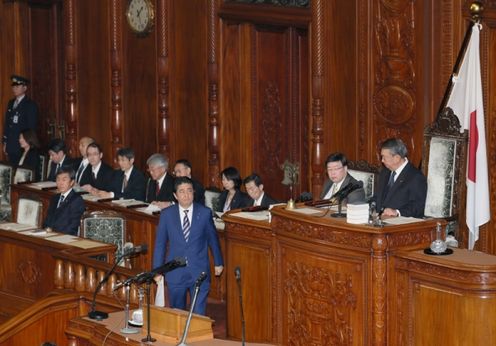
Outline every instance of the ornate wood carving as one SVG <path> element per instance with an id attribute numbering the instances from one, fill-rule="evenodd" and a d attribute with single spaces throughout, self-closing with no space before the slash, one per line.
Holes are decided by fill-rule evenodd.
<path id="1" fill-rule="evenodd" d="M 25 261 L 21 261 L 18 265 L 17 271 L 19 275 L 26 284 L 32 285 L 40 281 L 41 275 L 41 269 L 35 262 L 28 260 Z"/>
<path id="2" fill-rule="evenodd" d="M 390 137 L 401 137 L 411 153 L 414 143 L 412 139 L 415 131 L 415 124 L 419 119 L 416 113 L 417 102 L 416 97 L 416 87 L 417 77 L 415 73 L 416 46 L 415 35 L 415 23 L 417 19 L 415 15 L 414 1 L 408 0 L 399 1 L 377 1 L 373 26 L 375 43 L 374 48 L 374 91 L 372 97 L 376 137 L 379 147 L 381 141 Z"/>
<path id="3" fill-rule="evenodd" d="M 312 142 L 311 157 L 312 173 L 311 177 L 312 193 L 315 195 L 321 191 L 322 186 L 323 142 L 323 116 L 324 112 L 323 97 L 323 61 L 325 60 L 324 51 L 324 25 L 323 0 L 313 0 L 311 3 L 312 19 L 312 35 L 311 39 L 312 43 L 312 59 L 311 63 L 312 69 L 311 85 L 312 105 L 311 109 L 312 119 Z"/>
<path id="4" fill-rule="evenodd" d="M 209 126 L 208 139 L 208 182 L 207 186 L 220 187 L 220 176 L 219 138 L 220 128 L 219 118 L 218 85 L 219 77 L 218 75 L 217 48 L 219 40 L 217 36 L 219 26 L 217 16 L 217 0 L 209 0 L 208 7 L 209 12 L 207 17 L 208 23 L 208 111 Z"/>
<path id="5" fill-rule="evenodd" d="M 387 262 L 386 251 L 388 247 L 387 241 L 385 235 L 379 235 L 374 238 L 372 245 L 372 294 L 373 308 L 372 321 L 374 330 L 372 334 L 372 343 L 375 345 L 386 345 L 387 301 Z"/>
<path id="6" fill-rule="evenodd" d="M 434 230 L 423 230 L 423 232 L 415 231 L 417 232 L 401 233 L 393 233 L 388 236 L 388 245 L 389 249 L 393 249 L 412 244 L 417 245 L 423 244 L 427 245 L 431 242 L 433 238 L 433 234 Z"/>
<path id="7" fill-rule="evenodd" d="M 59 259 L 56 259 L 55 263 L 54 278 L 54 285 L 56 289 L 63 289 L 64 287 L 64 265 L 63 260 Z"/>
<path id="8" fill-rule="evenodd" d="M 357 303 L 357 294 L 354 290 L 351 274 L 336 272 L 330 272 L 323 268 L 315 266 L 311 266 L 301 262 L 296 261 L 287 264 L 287 269 L 284 275 L 286 279 L 284 283 L 283 288 L 288 305 L 288 328 L 290 332 L 289 345 L 311 345 L 315 342 L 313 334 L 318 329 L 319 341 L 325 345 L 353 345 L 353 331 L 351 321 L 352 311 L 356 309 Z M 301 321 L 308 321 L 302 324 Z"/>
<path id="9" fill-rule="evenodd" d="M 64 288 L 71 289 L 73 289 L 75 284 L 74 279 L 74 264 L 71 262 L 65 262 L 64 267 Z"/>
<path id="10" fill-rule="evenodd" d="M 309 6 L 309 4 L 310 0 L 224 0 L 227 4 L 227 2 L 238 3 L 261 4 L 265 4 L 277 6 L 288 7 L 303 7 L 305 8 Z"/>
<path id="11" fill-rule="evenodd" d="M 69 148 L 69 155 L 74 157 L 79 156 L 78 144 L 79 138 L 78 128 L 79 114 L 77 101 L 78 97 L 77 88 L 77 45 L 75 32 L 78 30 L 75 13 L 75 0 L 65 0 L 63 5 L 64 9 L 65 53 L 65 105 L 66 103 L 65 119 L 67 128 L 66 131 L 66 141 Z"/>
<path id="12" fill-rule="evenodd" d="M 158 133 L 158 140 L 159 152 L 160 152 L 168 156 L 170 152 L 169 143 L 169 130 L 169 65 L 168 33 L 168 1 L 164 0 L 158 0 L 157 5 L 157 48 L 158 53 L 157 60 L 157 72 L 158 76 L 157 80 L 158 98 L 158 125 L 157 129 Z"/>
<path id="13" fill-rule="evenodd" d="M 112 97 L 111 108 L 112 112 L 111 117 L 111 139 L 112 153 L 114 153 L 123 146 L 124 134 L 124 116 L 122 106 L 122 62 L 124 54 L 122 46 L 122 21 L 123 5 L 122 1 L 112 0 L 110 12 L 111 18 L 111 89 Z M 114 163 L 116 159 L 114 154 L 113 155 Z"/>

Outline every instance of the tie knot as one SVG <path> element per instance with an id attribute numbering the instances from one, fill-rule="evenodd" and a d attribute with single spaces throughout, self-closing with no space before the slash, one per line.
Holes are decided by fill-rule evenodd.
<path id="1" fill-rule="evenodd" d="M 185 215 L 188 215 L 189 210 L 184 210 Z"/>

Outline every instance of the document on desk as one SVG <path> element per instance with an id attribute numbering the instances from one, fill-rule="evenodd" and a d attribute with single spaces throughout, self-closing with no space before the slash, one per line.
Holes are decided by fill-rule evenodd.
<path id="1" fill-rule="evenodd" d="M 151 215 L 153 215 L 153 213 L 160 212 L 161 210 L 159 207 L 153 204 L 149 204 L 147 207 L 137 208 L 134 210 L 141 212 Z"/>
<path id="2" fill-rule="evenodd" d="M 64 244 L 68 244 L 79 240 L 80 239 L 79 237 L 65 234 L 63 235 L 61 235 L 47 238 L 47 240 L 55 242 Z"/>
<path id="3" fill-rule="evenodd" d="M 93 241 L 88 239 L 83 239 L 79 238 L 72 242 L 71 241 L 70 245 L 84 249 L 88 249 L 102 246 L 103 245 L 102 243 Z"/>
<path id="4" fill-rule="evenodd" d="M 290 211 L 307 215 L 320 214 L 323 212 L 321 209 L 309 208 L 304 207 L 302 208 L 297 208 L 290 210 L 288 211 Z"/>
<path id="5" fill-rule="evenodd" d="M 137 205 L 143 206 L 145 204 L 146 206 L 146 203 L 145 202 L 133 199 L 119 199 L 117 200 L 112 200 L 111 203 L 125 208 Z"/>
<path id="6" fill-rule="evenodd" d="M 105 199 L 98 196 L 96 196 L 89 194 L 84 194 L 80 196 L 85 200 L 88 201 L 96 202 L 101 199 Z"/>
<path id="7" fill-rule="evenodd" d="M 56 188 L 56 183 L 51 181 L 43 181 L 41 182 L 37 182 L 29 184 L 28 186 L 33 188 L 41 190 L 44 189 L 49 189 Z"/>
<path id="8" fill-rule="evenodd" d="M 17 232 L 24 231 L 36 228 L 36 227 L 32 225 L 28 225 L 19 223 L 0 223 L 0 229 Z"/>
<path id="9" fill-rule="evenodd" d="M 426 221 L 423 219 L 411 217 L 407 217 L 399 216 L 400 217 L 396 217 L 388 218 L 383 220 L 384 224 L 389 225 L 400 225 L 412 223 Z"/>
<path id="10" fill-rule="evenodd" d="M 267 210 L 261 210 L 263 211 L 251 212 L 239 212 L 231 214 L 230 215 L 232 216 L 244 218 L 252 220 L 261 221 L 268 221 L 270 217 L 270 212 Z"/>

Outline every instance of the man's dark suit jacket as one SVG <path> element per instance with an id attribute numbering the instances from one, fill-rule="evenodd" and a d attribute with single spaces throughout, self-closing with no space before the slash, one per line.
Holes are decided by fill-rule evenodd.
<path id="1" fill-rule="evenodd" d="M 194 179 L 191 179 L 193 184 L 194 194 L 194 202 L 199 203 L 203 205 L 205 205 L 205 192 L 204 188 L 201 183 Z"/>
<path id="2" fill-rule="evenodd" d="M 41 177 L 40 166 L 40 158 L 38 150 L 35 148 L 30 148 L 26 154 L 26 155 L 23 162 L 19 167 L 29 169 L 33 171 L 34 173 L 33 181 L 40 181 Z"/>
<path id="3" fill-rule="evenodd" d="M 13 165 L 17 164 L 22 154 L 19 142 L 19 136 L 21 132 L 27 129 L 36 130 L 38 118 L 38 108 L 35 102 L 25 95 L 22 100 L 14 110 L 13 106 L 15 102 L 15 98 L 10 100 L 8 104 L 4 119 L 4 124 L 3 143 L 6 143 L 6 151 L 9 157 L 9 162 Z"/>
<path id="4" fill-rule="evenodd" d="M 363 188 L 359 188 L 351 192 L 345 199 L 343 203 L 348 203 L 352 204 L 365 203 L 365 192 Z M 337 192 L 341 191 L 344 188 L 351 183 L 355 184 L 359 182 L 348 173 L 340 187 L 340 188 Z M 334 183 L 328 178 L 325 183 L 321 194 L 319 199 L 323 199 L 331 188 Z"/>
<path id="5" fill-rule="evenodd" d="M 67 197 L 57 209 L 57 206 L 60 198 L 60 194 L 57 194 L 51 197 L 46 218 L 43 224 L 43 227 L 49 227 L 58 232 L 74 235 L 78 235 L 78 228 L 80 224 L 80 220 L 85 210 L 84 201 L 81 196 L 72 190 Z"/>
<path id="6" fill-rule="evenodd" d="M 391 208 L 400 211 L 401 216 L 414 217 L 423 217 L 425 205 L 427 189 L 427 182 L 425 176 L 409 162 L 408 162 L 390 189 L 386 192 L 386 188 L 391 172 L 387 169 L 382 169 L 379 178 L 378 190 L 375 196 L 377 210 L 380 211 L 386 208 Z"/>
<path id="7" fill-rule="evenodd" d="M 268 208 L 270 205 L 278 203 L 279 202 L 269 196 L 265 191 L 264 194 L 262 198 L 261 205 L 259 206 Z M 252 206 L 255 202 L 254 199 L 253 201 L 252 199 Z"/>
<path id="8" fill-rule="evenodd" d="M 239 190 L 236 190 L 236 192 L 231 202 L 229 210 L 241 208 L 248 207 L 253 205 L 253 201 L 249 196 L 249 195 Z M 228 190 L 223 190 L 219 197 L 218 202 L 217 209 L 216 211 L 222 212 L 228 195 Z"/>
<path id="9" fill-rule="evenodd" d="M 114 194 L 114 198 L 135 199 L 141 201 L 145 201 L 145 179 L 144 174 L 135 167 L 133 167 L 126 187 L 122 193 L 122 188 L 124 177 L 124 171 L 120 170 L 114 170 L 114 176 L 112 182 L 111 190 Z"/>
<path id="10" fill-rule="evenodd" d="M 57 166 L 58 164 L 54 162 L 50 162 L 49 170 L 49 174 L 47 178 L 47 180 L 52 181 L 56 181 L 56 176 Z M 63 161 L 62 160 L 61 168 L 68 169 L 73 169 L 74 163 L 73 159 L 66 155 Z"/>
<path id="11" fill-rule="evenodd" d="M 108 165 L 101 161 L 101 165 L 97 175 L 96 179 L 94 179 L 92 169 L 92 167 L 89 163 L 82 175 L 80 182 L 80 186 L 85 186 L 83 185 L 89 184 L 93 187 L 99 190 L 107 191 L 111 185 L 113 176 L 113 169 Z"/>
<path id="12" fill-rule="evenodd" d="M 154 201 L 175 201 L 174 194 L 174 179 L 168 172 L 163 181 L 158 194 L 156 193 L 157 183 L 155 180 L 149 179 L 147 184 L 146 203 L 150 203 Z"/>

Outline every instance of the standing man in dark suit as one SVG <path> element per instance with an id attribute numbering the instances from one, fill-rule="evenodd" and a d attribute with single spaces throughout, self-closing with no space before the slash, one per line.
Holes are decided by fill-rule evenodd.
<path id="1" fill-rule="evenodd" d="M 119 170 L 115 170 L 111 185 L 104 191 L 95 189 L 95 193 L 102 198 L 131 199 L 142 201 L 145 199 L 145 179 L 144 174 L 135 167 L 134 166 L 134 158 L 135 160 L 134 151 L 130 148 L 122 148 L 117 151 L 117 157 L 120 168 Z"/>
<path id="2" fill-rule="evenodd" d="M 179 268 L 167 273 L 166 278 L 171 308 L 186 309 L 186 299 L 188 291 L 193 298 L 195 281 L 203 271 L 207 274 L 207 278 L 200 288 L 194 313 L 205 315 L 206 304 L 211 280 L 209 261 L 209 247 L 213 256 L 216 276 L 222 275 L 223 267 L 223 261 L 219 242 L 210 209 L 194 202 L 194 192 L 191 180 L 185 176 L 175 179 L 175 190 L 174 195 L 178 202 L 176 205 L 162 210 L 156 236 L 153 263 L 154 269 L 178 257 L 186 258 L 187 263 L 186 267 Z"/>
<path id="3" fill-rule="evenodd" d="M 67 149 L 65 143 L 62 139 L 58 138 L 52 140 L 49 145 L 48 150 L 50 160 L 49 171 L 47 179 L 50 181 L 55 181 L 57 173 L 62 167 L 69 168 L 73 168 L 74 165 L 73 160 L 66 155 Z"/>
<path id="4" fill-rule="evenodd" d="M 268 208 L 270 205 L 278 203 L 278 202 L 269 196 L 264 190 L 264 186 L 262 180 L 258 174 L 254 173 L 244 179 L 244 183 L 246 191 L 253 201 L 253 206 L 259 206 Z"/>
<path id="5" fill-rule="evenodd" d="M 348 173 L 348 161 L 344 154 L 337 152 L 329 155 L 326 160 L 325 165 L 328 177 L 324 184 L 320 199 L 329 199 L 344 188 L 350 184 L 358 184 L 358 181 Z M 345 203 L 365 203 L 365 193 L 363 187 L 362 187 L 350 192 L 345 199 Z"/>
<path id="6" fill-rule="evenodd" d="M 87 156 L 87 149 L 88 145 L 96 141 L 94 139 L 90 137 L 84 136 L 79 141 L 79 146 L 78 146 L 81 156 L 80 158 L 74 160 L 74 169 L 76 172 L 76 184 L 80 184 L 81 179 L 84 172 L 87 167 L 88 167 L 89 163 Z"/>
<path id="7" fill-rule="evenodd" d="M 87 156 L 89 164 L 83 173 L 80 183 L 81 187 L 88 192 L 95 194 L 100 190 L 105 190 L 111 185 L 113 174 L 113 169 L 108 165 L 102 161 L 103 153 L 99 144 L 95 143 L 90 143 L 87 148 Z"/>
<path id="8" fill-rule="evenodd" d="M 164 155 L 157 153 L 150 156 L 147 161 L 148 168 L 151 178 L 147 183 L 146 202 L 156 205 L 161 209 L 166 208 L 175 202 L 174 195 L 174 178 L 167 172 L 169 161 Z"/>
<path id="9" fill-rule="evenodd" d="M 379 176 L 378 190 L 375 198 L 377 205 L 377 210 L 381 212 L 383 216 L 394 217 L 398 216 L 417 217 L 423 217 L 425 205 L 427 189 L 427 182 L 425 176 L 408 161 L 407 156 L 407 148 L 401 139 L 391 138 L 382 143 L 381 150 L 381 160 L 386 169 L 382 170 Z"/>
<path id="10" fill-rule="evenodd" d="M 74 235 L 78 235 L 78 231 L 81 217 L 85 210 L 84 201 L 80 195 L 73 191 L 73 187 L 75 183 L 75 174 L 72 168 L 63 167 L 58 172 L 56 178 L 56 182 L 59 193 L 51 197 L 46 219 L 44 222 L 43 227 L 48 227 L 59 232 Z"/>
<path id="11" fill-rule="evenodd" d="M 194 192 L 194 200 L 196 203 L 205 204 L 205 195 L 204 197 L 205 192 L 204 188 L 201 183 L 196 180 L 192 178 L 192 165 L 187 159 L 181 159 L 176 161 L 174 168 L 175 177 L 186 177 L 190 178 L 193 184 Z"/>
<path id="12" fill-rule="evenodd" d="M 7 154 L 9 162 L 13 165 L 17 164 L 22 154 L 19 142 L 19 136 L 22 131 L 28 129 L 36 130 L 38 118 L 38 108 L 35 102 L 26 95 L 27 87 L 29 80 L 24 77 L 16 75 L 11 75 L 11 84 L 13 93 L 16 98 L 9 100 L 4 120 L 3 147 L 4 154 Z"/>

